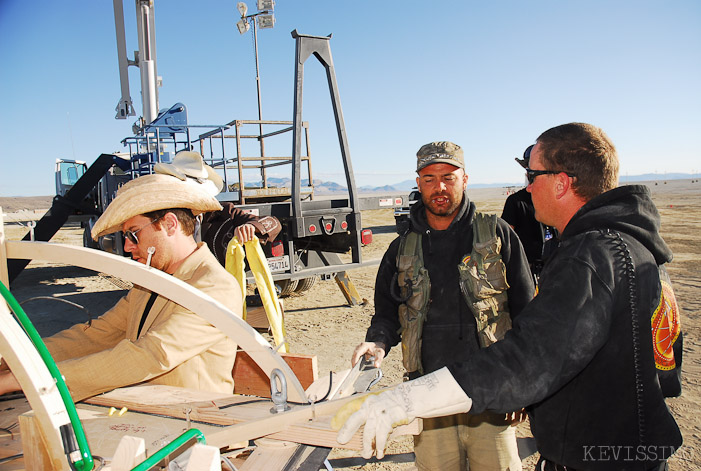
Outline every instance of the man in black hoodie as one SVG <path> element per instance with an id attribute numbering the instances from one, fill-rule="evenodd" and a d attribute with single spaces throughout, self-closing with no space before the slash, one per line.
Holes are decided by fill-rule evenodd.
<path id="1" fill-rule="evenodd" d="M 424 145 L 417 153 L 417 183 L 422 199 L 411 207 L 410 231 L 420 234 L 423 263 L 430 281 L 430 293 L 428 297 L 419 352 L 407 352 L 406 339 L 401 340 L 409 380 L 433 372 L 460 358 L 467 358 L 480 349 L 475 317 L 461 292 L 459 266 L 470 255 L 473 248 L 473 232 L 476 209 L 465 193 L 468 177 L 465 172 L 463 150 L 454 143 L 442 141 Z M 424 430 L 415 440 L 416 465 L 421 470 L 461 471 L 466 469 L 468 458 L 471 471 L 521 470 L 521 463 L 517 449 L 514 429 L 503 413 L 498 414 L 488 411 L 478 414 L 458 414 L 424 420 Z M 401 300 L 401 285 L 405 275 L 399 270 L 397 262 L 401 239 L 408 235 L 404 234 L 391 243 L 378 270 L 375 289 L 375 312 L 364 342 L 356 348 L 352 360 L 353 364 L 364 354 L 375 357 L 375 366 L 379 365 L 389 349 L 400 341 L 400 304 L 415 305 L 414 298 Z M 507 284 L 505 309 L 514 320 L 533 296 L 534 288 L 527 259 L 517 235 L 503 220 L 496 218 L 496 234 L 501 244 L 499 254 L 505 268 Z M 406 354 L 420 355 L 420 371 L 408 366 Z"/>
<path id="2" fill-rule="evenodd" d="M 448 400 L 454 409 L 478 413 L 485 410 L 506 411 L 527 406 L 541 461 L 538 470 L 665 470 L 668 457 L 682 445 L 681 433 L 664 400 L 658 377 L 657 350 L 650 322 L 653 314 L 663 314 L 667 305 L 657 266 L 672 260 L 672 253 L 659 234 L 660 217 L 645 186 L 618 186 L 618 157 L 612 142 L 600 128 L 584 123 L 572 123 L 549 129 L 536 140 L 527 174 L 538 221 L 557 228 L 561 242 L 544 266 L 537 296 L 528 304 L 501 341 L 466 358 L 460 358 L 421 383 L 409 382 L 366 401 L 339 432 L 339 440 L 344 440 L 364 422 L 380 424 L 376 417 L 390 414 L 389 425 L 416 417 L 429 417 Z M 378 447 L 384 445 L 386 426 L 364 429 L 365 444 L 377 436 Z"/>

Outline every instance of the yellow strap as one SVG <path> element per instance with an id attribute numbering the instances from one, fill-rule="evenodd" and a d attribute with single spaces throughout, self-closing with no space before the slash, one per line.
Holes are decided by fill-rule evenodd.
<path id="1" fill-rule="evenodd" d="M 242 319 L 246 321 L 246 288 L 245 265 L 245 255 L 243 247 L 234 236 L 230 241 L 227 247 L 225 262 L 225 269 L 235 277 L 239 284 L 243 297 L 243 308 Z"/>
<path id="2" fill-rule="evenodd" d="M 274 340 L 279 352 L 288 353 L 287 344 L 280 345 L 285 341 L 286 335 L 282 313 L 273 281 L 265 255 L 262 250 L 258 238 L 254 236 L 253 240 L 246 242 L 244 255 L 244 248 L 235 237 L 229 242 L 226 253 L 225 268 L 229 273 L 233 274 L 241 286 L 243 295 L 243 318 L 246 319 L 246 305 L 245 301 L 246 285 L 244 256 L 248 259 L 249 266 L 254 276 L 258 290 L 270 324 Z"/>

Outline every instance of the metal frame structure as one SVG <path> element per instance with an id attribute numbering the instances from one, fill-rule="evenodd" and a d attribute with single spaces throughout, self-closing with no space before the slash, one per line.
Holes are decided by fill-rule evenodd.
<path id="1" fill-rule="evenodd" d="M 37 240 L 49 240 L 73 212 L 80 211 L 85 231 L 84 246 L 122 253 L 121 234 L 107 235 L 97 244 L 91 240 L 90 231 L 97 218 L 113 199 L 119 186 L 130 179 L 152 172 L 156 163 L 169 162 L 177 151 L 198 147 L 206 162 L 223 176 L 226 190 L 217 196 L 221 202 L 229 202 L 262 216 L 275 216 L 284 227 L 279 237 L 284 248 L 279 270 L 273 273 L 274 280 L 284 280 L 283 294 L 308 289 L 317 276 L 327 279 L 334 277 L 352 306 L 361 300 L 354 294 L 349 296 L 342 286 L 352 288 L 348 292 L 357 294 L 346 274 L 347 270 L 364 266 L 361 253 L 362 241 L 361 209 L 404 207 L 406 196 L 375 196 L 361 200 L 356 187 L 330 44 L 331 35 L 323 37 L 300 34 L 296 30 L 291 33 L 296 42 L 293 121 L 234 120 L 216 125 L 189 125 L 185 104 L 178 103 L 151 119 L 149 114 L 157 104 L 156 82 L 154 13 L 152 0 L 136 0 L 139 52 L 134 61 L 126 60 L 122 0 L 113 0 L 114 4 L 122 95 L 117 115 L 124 117 L 132 109 L 125 79 L 127 65 L 138 65 L 141 70 L 144 99 L 144 116 L 134 127 L 135 135 L 124 139 L 122 143 L 130 151 L 123 157 L 103 154 L 65 196 L 58 198 L 49 212 L 52 221 L 39 220 L 35 232 Z M 308 123 L 302 118 L 302 96 L 305 62 L 312 56 L 319 60 L 326 73 L 348 194 L 314 199 Z M 266 155 L 264 142 L 292 131 L 291 156 Z M 233 229 L 223 223 L 216 229 L 215 242 L 208 241 L 221 264 Z M 267 169 L 283 165 L 291 165 L 291 189 L 270 185 Z M 259 155 L 248 155 L 246 141 L 258 141 Z M 27 263 L 14 261 L 11 278 L 15 277 Z M 260 182 L 246 183 L 250 170 L 256 170 L 260 177 Z M 350 262 L 344 262 L 338 254 L 350 253 Z M 247 132 L 247 126 L 257 126 L 257 132 Z M 301 185 L 305 169 L 308 183 Z M 307 280 L 297 287 L 296 280 Z M 228 143 L 235 140 L 235 150 Z"/>

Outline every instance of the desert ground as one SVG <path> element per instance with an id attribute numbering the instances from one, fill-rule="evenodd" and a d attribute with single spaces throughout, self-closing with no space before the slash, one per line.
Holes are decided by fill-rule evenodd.
<path id="1" fill-rule="evenodd" d="M 701 469 L 701 427 L 697 419 L 701 404 L 701 304 L 700 297 L 701 280 L 701 183 L 688 180 L 643 182 L 649 186 L 662 217 L 661 233 L 676 255 L 668 268 L 682 313 L 682 325 L 684 333 L 683 393 L 680 398 L 669 399 L 668 404 L 678 422 L 684 437 L 684 446 L 670 459 L 670 470 L 675 471 Z M 286 328 L 291 352 L 317 355 L 320 375 L 349 368 L 352 349 L 362 340 L 374 311 L 373 296 L 376 266 L 350 271 L 350 276 L 364 301 L 360 306 L 348 306 L 341 292 L 333 281 L 318 282 L 302 295 L 284 298 Z M 84 312 L 67 304 L 34 298 L 49 296 L 74 302 L 86 307 L 94 317 L 101 314 L 126 292 L 128 282 L 79 268 L 32 262 L 10 287 L 43 336 L 87 319 Z M 413 470 L 412 440 L 406 437 L 391 443 L 386 459 L 365 461 L 356 453 L 335 449 L 330 456 L 331 465 L 338 470 Z M 363 226 L 373 230 L 373 243 L 363 248 L 363 260 L 379 259 L 396 235 L 392 210 L 373 210 L 362 213 Z M 51 198 L 0 198 L 0 204 L 5 214 L 5 231 L 8 239 L 20 239 L 29 231 L 24 223 L 15 221 L 28 219 L 30 213 L 47 208 Z M 471 190 L 468 186 L 468 194 L 480 210 L 500 214 L 507 195 L 505 188 Z M 529 426 L 527 422 L 518 425 L 517 432 L 524 469 L 532 469 L 537 459 Z M 383 363 L 384 377 L 378 386 L 387 386 L 401 382 L 402 370 L 399 349 L 393 349 Z M 82 245 L 82 230 L 77 224 L 67 224 L 52 241 Z M 599 400 L 607 400 L 603 391 Z"/>

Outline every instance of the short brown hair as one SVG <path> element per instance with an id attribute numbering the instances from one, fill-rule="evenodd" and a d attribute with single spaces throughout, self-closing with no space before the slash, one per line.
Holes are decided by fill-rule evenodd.
<path id="1" fill-rule="evenodd" d="M 537 140 L 541 147 L 543 163 L 546 170 L 559 170 L 576 175 L 573 184 L 573 189 L 575 193 L 586 201 L 614 188 L 618 185 L 619 162 L 616 150 L 612 142 L 602 129 L 587 123 L 570 123 L 551 128 L 540 135 Z"/>
<path id="2" fill-rule="evenodd" d="M 150 219 L 159 219 L 153 224 L 160 229 L 161 218 L 165 216 L 169 212 L 174 214 L 181 224 L 183 233 L 188 236 L 194 234 L 195 226 L 195 218 L 193 215 L 191 210 L 186 208 L 176 208 L 172 209 L 165 209 L 153 211 L 144 215 Z"/>

